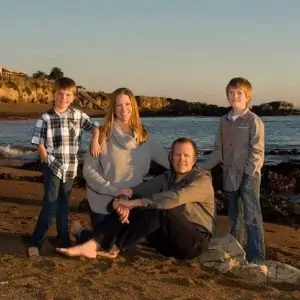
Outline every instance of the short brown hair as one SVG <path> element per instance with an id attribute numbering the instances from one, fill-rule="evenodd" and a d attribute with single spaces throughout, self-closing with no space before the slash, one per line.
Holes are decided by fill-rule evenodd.
<path id="1" fill-rule="evenodd" d="M 55 93 L 60 90 L 70 90 L 72 91 L 74 96 L 76 95 L 76 84 L 74 80 L 70 78 L 66 77 L 63 77 L 56 79 L 53 86 L 53 93 Z"/>
<path id="2" fill-rule="evenodd" d="M 179 138 L 175 140 L 172 144 L 171 149 L 171 156 L 173 153 L 174 149 L 177 143 L 178 144 L 184 144 L 186 143 L 191 145 L 194 151 L 195 158 L 197 158 L 198 154 L 198 150 L 196 144 L 192 139 L 184 137 L 180 138 Z"/>
<path id="3" fill-rule="evenodd" d="M 235 77 L 237 78 L 232 78 L 229 82 L 226 88 L 226 94 L 228 97 L 228 92 L 230 88 L 238 88 L 244 91 L 244 92 L 246 96 L 249 99 L 248 104 L 252 99 L 252 86 L 250 82 L 246 79 L 241 77 Z"/>

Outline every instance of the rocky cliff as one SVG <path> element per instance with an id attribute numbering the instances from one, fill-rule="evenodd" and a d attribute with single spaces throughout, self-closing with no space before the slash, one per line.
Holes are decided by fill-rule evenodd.
<path id="1" fill-rule="evenodd" d="M 137 99 L 141 114 L 145 116 L 220 116 L 224 114 L 228 111 L 228 107 L 220 107 L 216 105 L 209 104 L 198 102 L 188 102 L 184 100 L 160 97 L 137 96 Z M 26 76 L 0 76 L 0 103 L 23 103 L 44 104 L 50 104 L 52 101 L 52 81 L 37 79 Z M 88 109 L 101 109 L 102 111 L 99 115 L 103 114 L 103 110 L 107 108 L 111 94 L 103 92 L 95 92 L 87 91 L 80 86 L 79 91 L 83 91 L 91 97 L 94 101 L 90 101 L 80 93 L 75 103 L 83 108 Z M 280 101 L 275 101 L 257 106 L 253 106 L 253 111 L 260 115 L 289 115 L 298 113 L 293 104 L 288 102 Z"/>

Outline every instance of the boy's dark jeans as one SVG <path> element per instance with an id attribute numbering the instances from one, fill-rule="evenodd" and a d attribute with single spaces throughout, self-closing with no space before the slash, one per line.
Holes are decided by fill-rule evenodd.
<path id="1" fill-rule="evenodd" d="M 265 255 L 264 232 L 262 215 L 260 203 L 260 189 L 261 177 L 260 173 L 256 173 L 252 176 L 244 174 L 239 190 L 228 193 L 229 197 L 228 213 L 230 225 L 229 228 L 231 234 L 236 237 L 239 242 L 243 245 L 244 239 L 244 222 L 246 223 L 247 235 L 247 250 L 246 252 L 247 260 L 251 262 L 261 262 L 265 259 Z M 242 222 L 242 217 L 245 221 Z"/>
<path id="2" fill-rule="evenodd" d="M 62 182 L 62 180 L 55 176 L 47 164 L 43 163 L 42 165 L 44 177 L 44 196 L 41 210 L 37 221 L 36 226 L 31 237 L 30 245 L 40 248 L 51 225 L 53 220 L 53 217 L 56 216 L 56 225 L 57 229 L 58 237 L 60 241 L 60 247 L 69 247 L 70 243 L 68 225 L 68 203 L 71 196 L 73 181 Z"/>

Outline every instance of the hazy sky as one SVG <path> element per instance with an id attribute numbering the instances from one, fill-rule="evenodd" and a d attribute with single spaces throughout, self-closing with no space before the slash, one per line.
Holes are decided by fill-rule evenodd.
<path id="1" fill-rule="evenodd" d="M 247 78 L 252 82 L 254 89 L 254 104 L 274 100 L 288 100 L 300 107 L 300 0 L 119 0 L 63 0 L 42 1 L 38 0 L 0 0 L 0 65 L 20 70 L 30 75 L 37 70 L 48 72 L 55 66 L 62 68 L 66 75 L 75 79 L 77 83 L 91 89 L 109 92 L 121 86 L 129 87 L 137 95 L 163 96 L 226 105 L 224 89 L 231 77 L 242 76 Z"/>

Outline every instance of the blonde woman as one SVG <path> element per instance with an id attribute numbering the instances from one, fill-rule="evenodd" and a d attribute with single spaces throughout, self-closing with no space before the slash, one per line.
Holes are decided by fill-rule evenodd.
<path id="1" fill-rule="evenodd" d="M 103 125 L 99 127 L 99 144 L 102 145 L 100 156 L 94 157 L 89 153 L 87 153 L 84 162 L 83 173 L 87 186 L 87 197 L 90 208 L 90 212 L 93 230 L 95 230 L 109 213 L 108 207 L 114 198 L 121 189 L 133 187 L 141 183 L 148 172 L 150 167 L 151 160 L 168 169 L 169 169 L 168 153 L 164 148 L 152 138 L 142 124 L 139 114 L 137 102 L 133 93 L 128 88 L 118 88 L 114 93 L 107 113 L 105 117 Z M 78 221 L 73 223 L 73 227 L 72 231 L 79 239 L 79 243 L 88 240 L 92 233 L 82 229 Z"/>

